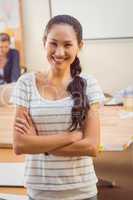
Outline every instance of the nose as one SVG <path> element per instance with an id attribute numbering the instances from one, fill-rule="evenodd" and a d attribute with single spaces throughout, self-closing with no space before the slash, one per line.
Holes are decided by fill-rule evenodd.
<path id="1" fill-rule="evenodd" d="M 57 47 L 55 52 L 55 56 L 59 57 L 63 57 L 65 54 L 64 48 L 60 46 L 61 47 Z"/>

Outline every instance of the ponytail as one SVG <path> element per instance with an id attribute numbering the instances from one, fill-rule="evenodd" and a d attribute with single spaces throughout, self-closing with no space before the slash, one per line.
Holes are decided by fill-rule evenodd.
<path id="1" fill-rule="evenodd" d="M 72 123 L 69 128 L 70 131 L 73 131 L 79 128 L 82 130 L 83 130 L 85 118 L 86 118 L 87 112 L 89 109 L 89 102 L 86 94 L 86 90 L 87 84 L 86 80 L 79 76 L 82 70 L 80 64 L 79 58 L 76 55 L 75 59 L 71 65 L 70 68 L 71 75 L 73 79 L 69 84 L 67 88 L 67 91 L 71 93 L 72 97 L 72 98 L 74 102 L 71 113 L 72 115 Z"/>

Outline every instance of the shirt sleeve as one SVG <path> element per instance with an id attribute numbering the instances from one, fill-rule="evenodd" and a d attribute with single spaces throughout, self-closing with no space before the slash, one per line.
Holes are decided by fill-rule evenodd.
<path id="1" fill-rule="evenodd" d="M 30 98 L 29 94 L 30 94 L 28 82 L 25 77 L 25 75 L 22 75 L 15 84 L 15 86 L 11 95 L 10 102 L 11 103 L 15 105 L 22 106 L 23 106 L 27 108 L 29 108 L 29 102 Z"/>
<path id="2" fill-rule="evenodd" d="M 19 51 L 15 49 L 12 49 L 11 60 L 12 64 L 11 75 L 11 82 L 16 82 L 20 75 L 20 60 Z"/>
<path id="3" fill-rule="evenodd" d="M 90 104 L 96 103 L 100 103 L 101 105 L 104 104 L 105 98 L 104 94 L 97 80 L 92 76 L 88 76 L 87 79 L 87 94 L 89 101 Z"/>

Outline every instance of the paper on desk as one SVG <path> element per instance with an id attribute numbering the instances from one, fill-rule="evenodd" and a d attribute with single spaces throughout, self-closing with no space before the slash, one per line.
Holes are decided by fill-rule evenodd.
<path id="1" fill-rule="evenodd" d="M 22 163 L 6 163 L 2 162 L 1 164 L 0 162 L 0 186 L 21 186 L 25 185 L 23 184 L 24 170 L 24 163 L 20 162 Z"/>
<path id="2" fill-rule="evenodd" d="M 104 103 L 104 105 L 118 105 L 120 103 L 118 102 L 117 102 L 115 98 L 112 98 L 112 99 Z"/>
<path id="3" fill-rule="evenodd" d="M 119 114 L 121 119 L 132 118 L 133 118 L 133 112 L 121 111 L 120 114 Z"/>
<path id="4" fill-rule="evenodd" d="M 28 198 L 27 197 L 22 195 L 18 195 L 6 194 L 0 193 L 0 200 L 28 200 Z"/>

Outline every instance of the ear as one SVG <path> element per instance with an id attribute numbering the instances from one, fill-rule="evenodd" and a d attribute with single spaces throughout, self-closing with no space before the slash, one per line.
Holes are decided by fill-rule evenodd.
<path id="1" fill-rule="evenodd" d="M 82 49 L 84 44 L 83 40 L 81 40 L 79 47 L 79 49 Z"/>
<path id="2" fill-rule="evenodd" d="M 81 49 L 82 49 L 84 44 L 83 40 L 82 39 L 78 47 L 78 49 L 77 56 L 79 54 Z"/>
<path id="3" fill-rule="evenodd" d="M 43 38 L 43 44 L 45 48 L 46 43 L 46 39 L 47 39 L 45 35 Z"/>

